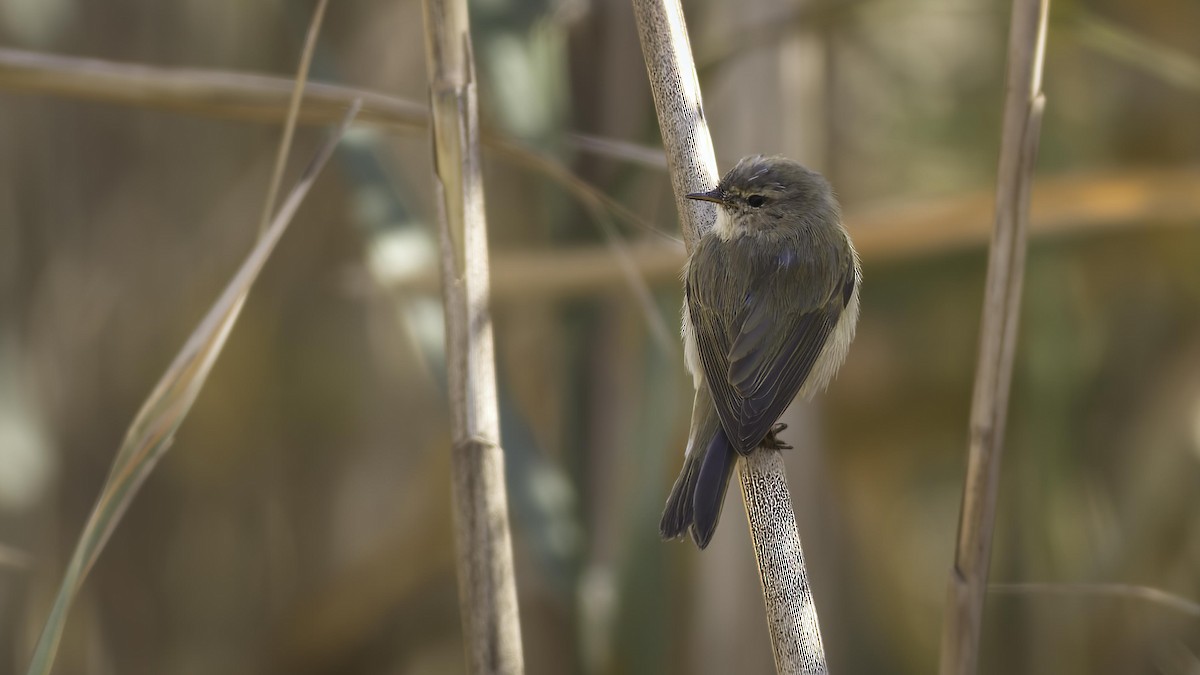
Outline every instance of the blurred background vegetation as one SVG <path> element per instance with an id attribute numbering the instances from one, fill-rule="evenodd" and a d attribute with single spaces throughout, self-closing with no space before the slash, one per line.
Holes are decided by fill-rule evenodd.
<path id="1" fill-rule="evenodd" d="M 463 667 L 449 516 L 449 430 L 444 396 L 428 141 L 424 130 L 361 128 L 342 146 L 260 280 L 191 417 L 116 531 L 72 613 L 57 673 L 462 673 Z M 676 338 L 681 250 L 644 69 L 627 0 L 476 0 L 472 5 L 483 120 L 493 142 L 485 148 L 503 425 L 526 657 L 529 673 L 771 673 L 772 666 L 758 585 L 736 494 L 709 551 L 656 539 L 657 517 L 681 459 L 692 393 Z M 721 167 L 756 151 L 789 155 L 825 172 L 836 186 L 865 262 L 862 322 L 847 364 L 826 396 L 788 411 L 790 480 L 834 673 L 932 673 L 959 502 L 998 140 L 1008 5 L 996 0 L 751 0 L 741 3 L 684 3 Z M 19 81 L 3 63 L 19 50 L 137 64 L 291 76 L 312 2 L 6 0 L 0 13 L 0 139 L 0 665 L 0 672 L 22 672 L 69 555 L 128 422 L 252 243 L 280 127 L 242 117 L 233 99 L 219 116 L 55 95 L 44 79 Z M 1139 585 L 1200 599 L 1200 41 L 1200 5 L 1190 0 L 1067 0 L 1053 5 L 1044 84 L 1047 100 L 992 581 Z M 1158 602 L 1043 590 L 990 596 L 984 625 L 983 673 L 1200 673 L 1200 617 Z M 420 2 L 345 0 L 331 4 L 311 77 L 425 103 Z M 629 211 L 579 201 L 580 180 Z M 293 157 L 306 158 L 322 131 L 304 128 Z M 566 170 L 523 161 L 512 145 Z"/>

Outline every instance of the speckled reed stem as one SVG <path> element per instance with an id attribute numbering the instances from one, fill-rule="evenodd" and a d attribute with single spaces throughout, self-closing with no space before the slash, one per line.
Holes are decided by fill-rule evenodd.
<path id="1" fill-rule="evenodd" d="M 739 459 L 739 479 L 762 587 L 777 672 L 788 675 L 828 673 L 826 661 L 782 459 L 777 451 L 759 449 L 747 458 Z M 689 193 L 711 189 L 719 179 L 712 143 L 703 112 L 699 86 L 679 0 L 633 0 L 634 9 L 686 246 L 690 249 L 712 225 L 716 214 L 710 206 L 684 198 Z"/>

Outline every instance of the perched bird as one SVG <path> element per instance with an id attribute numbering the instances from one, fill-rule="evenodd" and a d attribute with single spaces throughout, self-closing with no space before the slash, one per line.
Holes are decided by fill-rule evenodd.
<path id="1" fill-rule="evenodd" d="M 774 435 L 784 427 L 776 421 L 798 393 L 807 399 L 827 385 L 843 362 L 854 334 L 858 316 L 861 275 L 858 257 L 841 222 L 839 206 L 825 177 L 794 161 L 780 157 L 751 156 L 740 161 L 712 190 L 687 196 L 717 204 L 716 224 L 695 244 L 684 270 L 685 292 L 682 326 L 686 364 L 693 377 L 696 390 L 684 466 L 668 497 L 659 530 L 664 539 L 681 538 L 688 530 L 699 548 L 705 548 L 713 536 L 738 453 L 746 456 L 757 447 L 786 448 Z"/>

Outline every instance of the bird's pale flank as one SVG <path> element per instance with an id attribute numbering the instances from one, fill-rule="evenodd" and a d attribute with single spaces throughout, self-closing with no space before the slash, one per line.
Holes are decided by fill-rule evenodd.
<path id="1" fill-rule="evenodd" d="M 682 331 L 687 365 L 696 386 L 691 427 L 682 471 L 671 490 L 659 529 L 664 538 L 678 538 L 689 532 L 700 549 L 708 545 L 716 528 L 736 458 L 760 447 L 785 448 L 776 438 L 778 418 L 797 395 L 807 398 L 826 386 L 843 362 L 854 334 L 858 314 L 861 273 L 855 249 L 841 223 L 839 206 L 827 181 L 819 174 L 787 158 L 755 156 L 742 159 L 713 190 L 687 196 L 716 204 L 717 222 L 695 245 L 686 265 Z"/>

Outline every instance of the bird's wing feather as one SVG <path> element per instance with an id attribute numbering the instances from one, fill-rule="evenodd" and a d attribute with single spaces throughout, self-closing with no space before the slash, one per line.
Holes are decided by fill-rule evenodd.
<path id="1" fill-rule="evenodd" d="M 701 364 L 723 427 L 736 451 L 747 454 L 759 444 L 802 387 L 838 321 L 846 304 L 843 288 L 854 288 L 854 267 L 839 271 L 840 278 L 833 283 L 813 281 L 818 287 L 802 293 L 782 293 L 776 285 L 772 304 L 761 299 L 772 290 L 772 274 L 787 273 L 780 270 L 751 274 L 745 279 L 723 278 L 715 282 L 694 270 L 730 269 L 729 246 L 698 246 L 697 255 L 705 257 L 692 261 L 687 285 L 688 303 Z M 706 286 L 725 284 L 719 293 Z"/>

